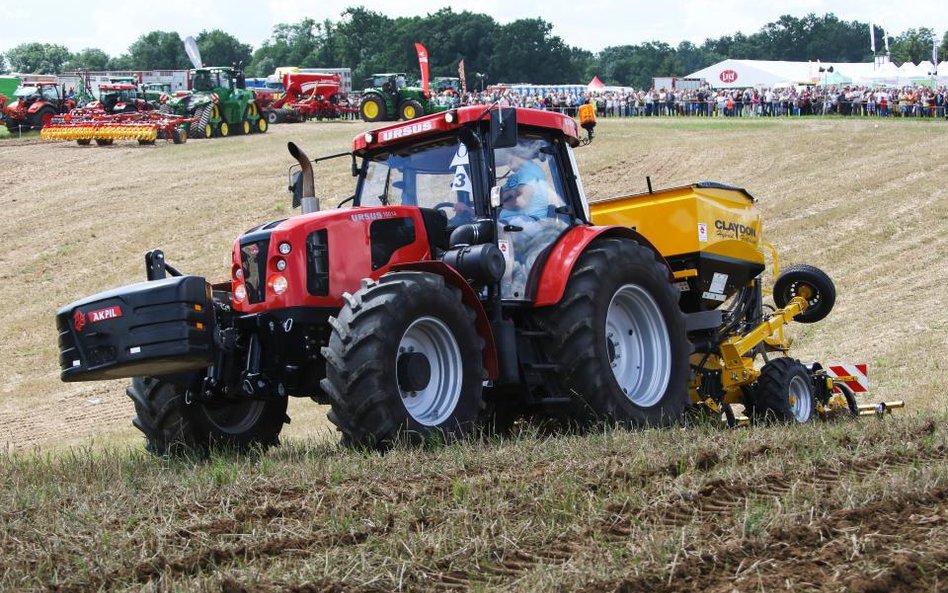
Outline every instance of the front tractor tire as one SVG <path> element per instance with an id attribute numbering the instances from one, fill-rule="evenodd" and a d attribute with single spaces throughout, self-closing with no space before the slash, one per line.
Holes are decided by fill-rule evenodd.
<path id="1" fill-rule="evenodd" d="M 188 132 L 188 136 L 193 139 L 208 138 L 212 137 L 212 129 L 209 122 L 211 117 L 212 105 L 207 105 L 198 109 L 194 114 L 198 121 L 189 124 Z"/>
<path id="2" fill-rule="evenodd" d="M 421 103 L 416 100 L 408 100 L 403 103 L 400 108 L 400 115 L 402 120 L 411 120 L 424 115 L 424 109 Z"/>
<path id="3" fill-rule="evenodd" d="M 360 106 L 360 113 L 363 120 L 367 122 L 375 122 L 385 119 L 386 111 L 384 102 L 380 97 L 374 96 L 368 96 L 363 99 Z"/>
<path id="4" fill-rule="evenodd" d="M 331 403 L 329 418 L 343 434 L 342 443 L 352 446 L 385 449 L 402 437 L 415 441 L 434 439 L 453 440 L 475 432 L 484 425 L 487 414 L 483 391 L 482 340 L 474 328 L 475 313 L 462 303 L 460 289 L 446 285 L 442 276 L 420 272 L 397 272 L 384 275 L 379 281 L 364 281 L 361 289 L 354 294 L 345 296 L 345 304 L 332 325 L 333 329 L 328 346 L 321 350 L 327 361 L 327 375 L 321 384 Z"/>
<path id="5" fill-rule="evenodd" d="M 816 402 L 812 381 L 807 369 L 799 360 L 784 357 L 773 359 L 763 367 L 748 405 L 749 416 L 757 421 L 787 423 L 807 423 L 814 417 Z"/>
<path id="6" fill-rule="evenodd" d="M 540 322 L 554 338 L 547 347 L 549 357 L 557 364 L 560 389 L 574 399 L 572 421 L 583 425 L 591 421 L 603 421 L 628 426 L 666 426 L 680 421 L 687 403 L 688 359 L 690 350 L 682 314 L 678 306 L 679 292 L 669 280 L 667 269 L 651 250 L 630 239 L 605 238 L 593 242 L 575 263 L 560 303 L 541 313 Z"/>
<path id="7" fill-rule="evenodd" d="M 126 392 L 134 403 L 137 415 L 132 424 L 144 433 L 147 451 L 159 456 L 188 455 L 203 458 L 214 448 L 242 452 L 261 451 L 279 444 L 279 434 L 286 420 L 287 398 L 268 400 L 241 399 L 231 402 L 203 403 L 189 402 L 188 387 L 159 377 L 135 377 Z"/>

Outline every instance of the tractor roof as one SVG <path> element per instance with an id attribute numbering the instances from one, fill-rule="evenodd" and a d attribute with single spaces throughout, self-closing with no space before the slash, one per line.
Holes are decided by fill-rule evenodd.
<path id="1" fill-rule="evenodd" d="M 108 83 L 99 85 L 99 89 L 108 91 L 115 90 L 137 90 L 137 87 L 135 85 L 126 83 Z"/>
<path id="2" fill-rule="evenodd" d="M 399 122 L 375 129 L 355 137 L 353 141 L 353 151 L 360 154 L 369 149 L 407 144 L 425 138 L 456 130 L 479 120 L 486 120 L 487 111 L 496 107 L 485 108 L 483 105 L 463 107 L 422 117 L 405 122 Z M 579 125 L 573 118 L 557 112 L 522 108 L 516 108 L 518 125 L 558 130 L 564 134 L 571 146 L 579 143 Z"/>

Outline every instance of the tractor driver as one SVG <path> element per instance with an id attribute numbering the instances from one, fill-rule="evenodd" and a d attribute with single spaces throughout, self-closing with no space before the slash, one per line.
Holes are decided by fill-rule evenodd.
<path id="1" fill-rule="evenodd" d="M 522 222 L 534 222 L 547 217 L 549 208 L 548 189 L 545 175 L 541 167 L 532 160 L 532 150 L 524 146 L 518 146 L 508 150 L 505 155 L 499 155 L 502 160 L 506 155 L 508 165 L 512 172 L 501 190 L 502 209 L 498 218 L 500 222 L 517 224 L 517 218 Z"/>

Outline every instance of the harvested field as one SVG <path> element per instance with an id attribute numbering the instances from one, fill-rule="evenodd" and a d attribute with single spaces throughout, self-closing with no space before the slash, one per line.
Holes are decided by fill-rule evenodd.
<path id="1" fill-rule="evenodd" d="M 587 193 L 594 198 L 644 190 L 646 174 L 657 188 L 709 179 L 745 187 L 758 198 L 766 236 L 779 250 L 782 265 L 808 262 L 831 273 L 840 293 L 833 313 L 820 324 L 794 327 L 796 355 L 805 360 L 868 362 L 874 400 L 905 399 L 908 410 L 883 420 L 721 431 L 711 427 L 550 437 L 531 431 L 509 439 L 369 456 L 338 449 L 322 408 L 309 401 L 292 401 L 283 447 L 254 460 L 219 457 L 200 463 L 160 461 L 143 454 L 123 381 L 66 385 L 59 381 L 54 315 L 58 307 L 97 291 L 143 279 L 143 252 L 161 246 L 175 267 L 216 280 L 227 274 L 232 240 L 247 227 L 288 213 L 286 140 L 296 141 L 312 156 L 344 150 L 363 123 L 275 125 L 268 134 L 178 145 L 91 147 L 0 139 L 0 204 L 7 214 L 0 257 L 0 350 L 9 370 L 0 380 L 0 515 L 0 590 L 417 591 L 463 590 L 572 591 L 948 591 L 948 409 L 946 405 L 948 326 L 942 295 L 948 257 L 948 161 L 940 158 L 948 126 L 944 122 L 817 119 L 601 121 L 594 144 L 578 151 Z M 316 168 L 318 195 L 348 197 L 353 182 L 344 165 Z"/>

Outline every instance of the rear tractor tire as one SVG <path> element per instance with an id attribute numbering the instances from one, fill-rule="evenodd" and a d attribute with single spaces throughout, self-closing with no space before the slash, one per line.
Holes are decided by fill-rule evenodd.
<path id="1" fill-rule="evenodd" d="M 240 399 L 230 403 L 189 403 L 187 386 L 171 382 L 159 377 L 135 377 L 126 392 L 134 403 L 137 415 L 132 424 L 144 433 L 147 451 L 159 456 L 188 455 L 203 458 L 215 447 L 243 453 L 265 449 L 279 444 L 279 434 L 286 419 L 287 398 L 268 400 Z"/>
<path id="2" fill-rule="evenodd" d="M 604 238 L 592 243 L 575 264 L 560 302 L 541 314 L 539 321 L 554 338 L 547 347 L 547 355 L 557 366 L 561 392 L 574 398 L 573 414 L 580 415 L 573 420 L 581 425 L 596 420 L 630 426 L 663 426 L 680 422 L 688 400 L 689 347 L 683 316 L 678 306 L 679 292 L 668 278 L 668 271 L 651 250 L 630 239 Z"/>
<path id="3" fill-rule="evenodd" d="M 327 377 L 320 383 L 332 403 L 329 418 L 343 434 L 342 443 L 352 446 L 386 449 L 403 436 L 411 441 L 452 440 L 473 433 L 485 425 L 488 414 L 483 392 L 483 341 L 474 328 L 475 313 L 462 303 L 460 289 L 446 285 L 442 276 L 420 272 L 397 272 L 384 275 L 379 281 L 363 281 L 363 287 L 353 295 L 346 295 L 344 306 L 332 324 L 333 329 L 328 346 L 321 350 L 327 361 Z"/>
<path id="4" fill-rule="evenodd" d="M 794 317 L 794 321 L 802 323 L 813 323 L 824 319 L 830 312 L 835 302 L 836 292 L 834 284 L 829 276 L 819 268 L 809 265 L 802 264 L 791 266 L 785 269 L 774 282 L 773 293 L 774 303 L 780 308 L 785 307 L 794 297 L 799 296 L 807 300 L 808 305 L 806 310 Z"/>
<path id="5" fill-rule="evenodd" d="M 32 116 L 31 121 L 32 127 L 37 130 L 41 130 L 45 127 L 49 126 L 55 114 L 55 110 L 49 106 L 45 106 L 41 108 Z"/>
<path id="6" fill-rule="evenodd" d="M 796 359 L 783 357 L 773 359 L 763 367 L 748 405 L 749 416 L 757 421 L 788 423 L 807 423 L 815 416 L 816 402 L 812 380 L 806 367 Z"/>

